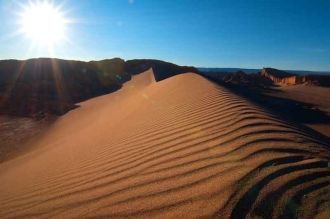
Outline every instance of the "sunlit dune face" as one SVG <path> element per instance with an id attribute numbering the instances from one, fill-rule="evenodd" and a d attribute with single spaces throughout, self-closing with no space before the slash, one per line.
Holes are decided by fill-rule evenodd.
<path id="1" fill-rule="evenodd" d="M 21 27 L 21 31 L 29 38 L 39 44 L 43 44 L 52 45 L 57 43 L 65 38 L 67 21 L 64 16 L 59 9 L 50 3 L 46 1 L 41 2 L 37 1 L 38 2 L 31 3 L 23 8 L 21 15 L 20 23 Z"/>

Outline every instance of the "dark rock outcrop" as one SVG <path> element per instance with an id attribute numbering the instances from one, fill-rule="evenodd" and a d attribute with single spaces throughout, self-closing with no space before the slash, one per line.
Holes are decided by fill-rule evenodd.
<path id="1" fill-rule="evenodd" d="M 290 84 L 294 84 L 295 82 L 295 77 L 296 75 L 283 71 L 277 69 L 271 68 L 263 68 L 261 71 L 260 75 L 270 79 L 271 80 L 275 83 Z"/>
<path id="2" fill-rule="evenodd" d="M 263 77 L 258 74 L 246 74 L 246 73 L 242 71 L 239 71 L 235 73 L 230 73 L 223 75 L 222 80 L 227 83 L 244 85 L 247 86 L 257 87 L 262 86 L 260 87 L 270 86 L 272 85 L 272 81 L 270 79 Z"/>
<path id="3" fill-rule="evenodd" d="M 283 78 L 293 76 L 296 74 L 293 74 L 280 70 L 272 68 L 263 68 L 261 71 L 261 75 L 264 76 L 268 77 Z"/>
<path id="4" fill-rule="evenodd" d="M 55 59 L 43 58 L 41 59 L 32 59 L 24 61 L 10 60 L 0 62 L 0 84 L 1 100 L 0 104 L 1 111 L 10 114 L 18 115 L 41 116 L 45 113 L 56 114 L 62 114 L 73 108 L 75 103 L 95 96 L 100 95 L 114 91 L 121 87 L 121 81 L 116 79 L 117 74 L 122 76 L 125 62 L 120 59 L 105 60 L 99 63 L 95 62 L 89 62 L 71 61 Z"/>

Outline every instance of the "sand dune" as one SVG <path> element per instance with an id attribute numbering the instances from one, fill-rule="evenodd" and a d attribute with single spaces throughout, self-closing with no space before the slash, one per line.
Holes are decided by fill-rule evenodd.
<path id="1" fill-rule="evenodd" d="M 156 83 L 151 70 L 134 77 L 119 91 L 83 102 L 80 107 L 62 116 L 38 142 L 34 151 L 0 165 L 0 217 L 6 218 L 37 217 L 77 217 L 125 217 L 129 216 L 152 217 L 196 217 L 201 216 L 227 218 L 253 218 L 257 217 L 270 218 L 298 217 L 307 218 L 314 216 L 325 218 L 329 217 L 330 191 L 330 171 L 328 164 L 330 155 L 327 143 L 322 142 L 295 126 L 282 121 L 265 111 L 196 74 L 188 73 L 175 76 Z"/>

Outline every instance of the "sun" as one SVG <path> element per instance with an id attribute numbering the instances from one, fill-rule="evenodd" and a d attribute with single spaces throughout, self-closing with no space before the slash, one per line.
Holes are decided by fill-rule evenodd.
<path id="1" fill-rule="evenodd" d="M 20 14 L 20 30 L 25 36 L 33 41 L 38 44 L 47 45 L 54 45 L 58 43 L 66 38 L 66 32 L 68 21 L 65 17 L 63 12 L 61 12 L 60 7 L 55 7 L 51 2 L 47 1 L 38 1 L 32 2 L 30 1 L 28 5 L 24 6 L 22 11 Z"/>

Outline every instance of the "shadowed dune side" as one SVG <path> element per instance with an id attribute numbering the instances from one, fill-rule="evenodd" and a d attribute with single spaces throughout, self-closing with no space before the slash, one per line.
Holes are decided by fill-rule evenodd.
<path id="1" fill-rule="evenodd" d="M 230 73 L 226 74 L 220 73 L 214 73 L 202 72 L 202 75 L 220 85 L 225 87 L 232 92 L 247 99 L 256 104 L 272 112 L 272 114 L 277 115 L 287 122 L 291 121 L 296 124 L 302 124 L 301 129 L 306 129 L 306 132 L 314 132 L 314 135 L 318 135 L 318 138 L 323 138 L 325 141 L 330 142 L 330 88 L 319 86 L 307 86 L 302 84 L 291 86 L 277 86 L 269 79 L 258 74 L 247 74 L 243 72 Z"/>
<path id="2" fill-rule="evenodd" d="M 156 81 L 160 81 L 173 76 L 184 73 L 188 72 L 195 73 L 199 73 L 199 72 L 195 67 L 187 66 L 181 66 L 171 63 L 159 60 L 149 59 L 133 59 L 135 60 L 130 60 L 126 61 L 125 66 L 125 71 L 130 74 L 133 75 L 143 72 L 151 68 L 153 69 L 154 75 Z"/>
<path id="3" fill-rule="evenodd" d="M 51 129 L 40 139 L 36 148 L 33 152 L 0 165 L 0 217 L 6 218 L 17 217 L 63 217 L 68 218 L 79 217 L 127 217 L 131 216 L 150 217 L 195 217 L 199 216 L 227 218 L 292 218 L 296 217 L 303 218 L 318 215 L 322 217 L 329 215 L 330 191 L 329 146 L 311 134 L 301 130 L 297 126 L 285 122 L 223 88 L 194 73 L 186 73 L 156 82 L 150 70 L 144 73 L 136 75 L 119 90 L 111 94 L 95 98 L 81 103 L 81 106 L 58 119 Z"/>
<path id="4" fill-rule="evenodd" d="M 47 132 L 47 128 L 51 126 L 55 119 L 56 118 L 49 118 L 42 120 L 35 120 L 30 118 L 18 117 L 13 117 L 0 115 L 0 163 L 13 158 L 21 154 L 25 154 L 30 149 L 25 147 L 25 145 L 32 146 L 33 150 L 33 145 L 32 140 L 37 139 L 38 140 L 43 133 Z"/>

